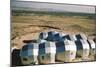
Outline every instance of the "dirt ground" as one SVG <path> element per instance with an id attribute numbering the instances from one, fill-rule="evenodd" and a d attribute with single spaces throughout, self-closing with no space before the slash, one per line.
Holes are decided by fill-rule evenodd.
<path id="1" fill-rule="evenodd" d="M 38 38 L 38 34 L 43 31 L 55 30 L 58 31 L 70 34 L 82 33 L 86 34 L 88 38 L 90 38 L 94 39 L 96 35 L 96 26 L 95 26 L 96 24 L 95 19 L 89 19 L 83 16 L 76 16 L 72 17 L 64 16 L 52 16 L 46 15 L 40 16 L 36 15 L 34 16 L 12 16 L 12 25 L 11 40 L 11 46 L 14 47 L 14 46 L 18 48 L 21 48 L 24 43 L 21 41 L 25 40 L 36 39 Z"/>

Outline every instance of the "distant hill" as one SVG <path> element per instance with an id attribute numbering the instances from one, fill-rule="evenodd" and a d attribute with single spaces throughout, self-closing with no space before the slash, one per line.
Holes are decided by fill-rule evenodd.
<path id="1" fill-rule="evenodd" d="M 28 15 L 40 15 L 38 16 L 47 15 L 61 16 L 84 16 L 89 18 L 94 19 L 96 18 L 96 14 L 87 13 L 83 13 L 73 12 L 62 12 L 48 11 L 34 11 L 30 10 L 32 11 L 28 10 L 12 10 L 12 15 L 18 16 L 21 15 L 25 15 L 23 16 Z"/>

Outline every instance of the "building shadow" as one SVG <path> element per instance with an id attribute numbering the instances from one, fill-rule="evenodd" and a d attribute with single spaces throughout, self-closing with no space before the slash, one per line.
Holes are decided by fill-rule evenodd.
<path id="1" fill-rule="evenodd" d="M 11 67 L 22 66 L 23 66 L 21 62 L 20 53 L 20 49 L 14 49 L 11 55 Z"/>
<path id="2" fill-rule="evenodd" d="M 36 40 L 23 40 L 24 43 L 29 43 L 33 42 L 36 43 L 38 41 Z"/>

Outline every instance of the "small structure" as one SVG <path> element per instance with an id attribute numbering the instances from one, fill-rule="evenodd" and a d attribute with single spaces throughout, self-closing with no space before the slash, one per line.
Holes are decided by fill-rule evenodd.
<path id="1" fill-rule="evenodd" d="M 43 43 L 45 43 L 47 41 L 43 39 L 38 39 L 37 42 L 38 44 Z"/>
<path id="2" fill-rule="evenodd" d="M 41 39 L 45 39 L 49 36 L 48 35 L 46 32 L 41 32 L 39 35 L 39 38 Z"/>
<path id="3" fill-rule="evenodd" d="M 84 39 L 82 40 L 87 40 L 87 38 L 85 34 L 77 34 L 76 36 L 77 40 Z"/>
<path id="4" fill-rule="evenodd" d="M 93 55 L 96 53 L 96 45 L 94 41 L 90 39 L 86 40 L 88 41 L 90 48 L 90 54 Z"/>
<path id="5" fill-rule="evenodd" d="M 49 41 L 59 41 L 61 38 L 59 32 L 53 31 L 49 31 L 48 34 L 48 36 L 46 40 Z"/>
<path id="6" fill-rule="evenodd" d="M 61 32 L 60 34 L 61 40 L 62 41 L 66 40 L 67 39 L 67 35 L 69 35 Z"/>
<path id="7" fill-rule="evenodd" d="M 39 54 L 38 59 L 39 57 L 39 63 L 42 64 L 55 63 L 55 57 L 56 51 L 55 42 L 47 42 L 39 44 Z"/>
<path id="8" fill-rule="evenodd" d="M 82 40 L 75 41 L 77 48 L 77 57 L 82 57 L 82 59 L 84 59 L 88 58 L 89 54 L 89 45 L 87 41 L 88 40 L 84 40 L 80 39 Z"/>
<path id="9" fill-rule="evenodd" d="M 75 35 L 69 35 L 71 41 L 76 41 L 77 39 Z"/>
<path id="10" fill-rule="evenodd" d="M 75 60 L 76 52 L 76 46 L 74 42 L 69 40 L 64 40 L 66 41 L 61 41 L 56 43 L 56 60 L 64 62 L 71 62 L 74 58 Z"/>
<path id="11" fill-rule="evenodd" d="M 68 39 L 66 40 L 76 41 L 77 39 L 75 35 L 69 35 L 71 34 L 64 35 L 63 33 L 62 38 L 63 40 Z"/>
<path id="12" fill-rule="evenodd" d="M 38 44 L 34 43 L 27 43 L 29 44 L 24 45 L 21 50 L 20 53 L 21 61 L 23 65 L 36 64 L 38 63 L 38 58 L 37 60 L 38 52 Z"/>

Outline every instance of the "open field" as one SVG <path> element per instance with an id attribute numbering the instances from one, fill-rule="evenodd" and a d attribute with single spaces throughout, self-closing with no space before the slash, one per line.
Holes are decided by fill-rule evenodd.
<path id="1" fill-rule="evenodd" d="M 83 16 L 79 15 L 78 16 L 76 15 L 66 15 L 62 14 L 64 15 L 60 14 L 61 15 L 56 14 L 48 13 L 50 14 L 46 13 L 45 14 L 39 13 L 41 14 L 34 13 L 33 15 L 29 14 L 31 15 L 21 15 L 22 13 L 20 14 L 19 12 L 19 15 L 14 15 L 10 18 L 12 18 L 12 25 L 11 40 L 12 42 L 16 40 L 16 41 L 18 41 L 20 39 L 22 38 L 23 40 L 26 36 L 27 39 L 29 36 L 29 39 L 32 39 L 37 37 L 33 35 L 37 35 L 39 32 L 44 31 L 52 30 L 63 31 L 63 32 L 72 34 L 79 33 L 85 33 L 88 37 L 93 39 L 94 37 L 95 39 L 96 33 L 96 29 L 94 28 L 96 28 L 95 24 L 96 26 L 95 18 L 90 18 L 89 16 L 83 15 L 85 16 L 81 15 Z M 23 44 L 21 43 L 14 43 L 10 45 L 13 46 L 18 46 L 16 47 L 20 46 L 19 47 Z M 17 40 L 15 39 L 19 39 Z"/>

